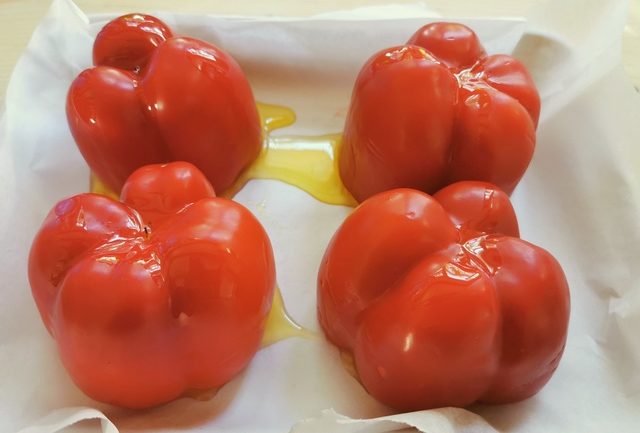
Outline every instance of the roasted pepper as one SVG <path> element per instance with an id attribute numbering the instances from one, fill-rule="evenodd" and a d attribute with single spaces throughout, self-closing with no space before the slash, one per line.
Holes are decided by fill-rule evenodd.
<path id="1" fill-rule="evenodd" d="M 511 193 L 523 175 L 532 157 L 536 139 L 535 132 L 540 110 L 540 99 L 533 81 L 522 63 L 508 55 L 487 55 L 474 32 L 466 26 L 453 23 L 433 23 L 423 27 L 404 45 L 386 49 L 374 55 L 362 68 L 355 84 L 345 127 L 339 161 L 340 175 L 346 187 L 359 202 L 377 193 L 394 188 L 407 187 L 433 193 L 448 184 L 461 180 L 480 180 L 494 183 L 507 193 Z"/>
<path id="2" fill-rule="evenodd" d="M 367 199 L 349 215 L 331 240 L 321 264 L 318 277 L 318 318 L 329 340 L 353 355 L 359 379 L 370 394 L 389 406 L 406 411 L 448 406 L 466 406 L 474 402 L 507 403 L 527 398 L 538 392 L 550 378 L 557 367 L 564 349 L 569 317 L 569 290 L 561 266 L 548 251 L 520 239 L 515 215 L 507 195 L 493 185 L 475 181 L 454 183 L 432 196 L 416 190 L 398 189 L 384 192 Z"/>
<path id="3" fill-rule="evenodd" d="M 274 293 L 275 275 L 273 252 L 265 230 L 248 210 L 235 202 L 215 196 L 213 188 L 201 172 L 190 163 L 177 162 L 166 165 L 151 165 L 135 171 L 124 185 L 121 202 L 96 194 L 84 193 L 61 201 L 51 210 L 34 239 L 29 258 L 29 277 L 33 295 L 45 325 L 56 341 L 62 362 L 79 388 L 96 400 L 131 408 L 149 407 L 175 399 L 187 391 L 217 388 L 229 381 L 247 365 L 259 347 Z"/>
<path id="4" fill-rule="evenodd" d="M 252 91 L 244 74 L 233 58 L 218 48 L 201 40 L 174 36 L 168 26 L 158 19 L 148 15 L 130 14 L 111 21 L 97 35 L 93 49 L 95 67 L 84 71 L 73 81 L 68 93 L 66 110 L 69 126 L 79 149 L 92 171 L 113 191 L 119 192 L 128 176 L 136 169 L 147 164 L 181 161 L 191 162 L 203 172 L 218 192 L 224 192 L 259 154 L 262 144 L 262 130 Z"/>

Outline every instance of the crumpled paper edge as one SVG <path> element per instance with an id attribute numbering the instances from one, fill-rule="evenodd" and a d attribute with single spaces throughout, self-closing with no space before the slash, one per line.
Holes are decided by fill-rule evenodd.
<path id="1" fill-rule="evenodd" d="M 547 89 L 546 93 L 539 95 L 544 102 L 540 117 L 540 123 L 544 122 L 573 100 L 586 89 L 611 71 L 622 62 L 622 39 L 623 27 L 618 24 L 625 23 L 630 0 L 621 0 L 594 2 L 588 2 L 589 7 L 581 8 L 579 0 L 568 0 L 562 1 L 548 0 L 532 8 L 527 15 L 527 31 L 514 53 L 515 57 L 523 59 L 537 59 L 535 64 L 524 61 L 539 88 Z M 535 70 L 544 70 L 545 83 L 539 83 Z M 596 37 L 604 33 L 612 34 L 619 33 L 619 37 L 607 39 Z M 572 21 L 569 26 L 555 17 L 572 16 Z M 529 49 L 537 50 L 536 56 L 527 56 Z M 607 20 L 598 20 L 598 16 L 607 16 Z M 554 11 L 554 18 L 549 16 L 550 11 Z"/>
<path id="2" fill-rule="evenodd" d="M 420 411 L 370 419 L 353 419 L 340 414 L 331 409 L 322 411 L 320 417 L 305 419 L 295 424 L 288 433 L 324 433 L 328 432 L 335 433 L 378 433 L 391 432 L 407 428 L 414 428 L 423 433 L 497 433 L 497 430 L 492 427 L 480 416 L 463 409 L 450 407 L 434 410 Z"/>
<path id="3" fill-rule="evenodd" d="M 83 421 L 94 420 L 100 420 L 101 433 L 119 433 L 119 431 L 113 423 L 101 412 L 95 409 L 86 407 L 70 407 L 66 408 L 60 409 L 51 412 L 31 426 L 22 429 L 17 433 L 57 433 L 71 426 Z"/>

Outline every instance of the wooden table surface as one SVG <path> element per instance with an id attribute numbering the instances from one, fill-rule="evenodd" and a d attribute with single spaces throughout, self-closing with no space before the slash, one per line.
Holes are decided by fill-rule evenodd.
<path id="1" fill-rule="evenodd" d="M 272 0 L 268 1 L 252 0 L 229 1 L 225 0 L 86 0 L 75 0 L 80 8 L 88 13 L 107 12 L 152 11 L 163 10 L 177 12 L 189 12 L 221 14 L 305 16 L 337 9 L 347 9 L 360 6 L 393 3 L 415 3 L 415 0 Z M 0 0 L 0 112 L 3 111 L 6 88 L 12 71 L 17 60 L 27 44 L 33 31 L 50 6 L 50 0 Z M 453 2 L 446 0 L 430 0 L 425 2 L 435 9 L 445 14 L 472 16 L 491 14 L 516 16 L 525 14 L 528 9 L 546 0 L 486 0 L 479 2 L 464 0 Z M 623 63 L 634 84 L 640 89 L 640 0 L 630 0 L 629 18 L 624 30 Z"/>

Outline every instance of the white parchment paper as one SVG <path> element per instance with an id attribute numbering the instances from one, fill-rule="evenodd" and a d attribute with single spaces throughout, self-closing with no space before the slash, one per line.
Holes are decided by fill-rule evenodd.
<path id="1" fill-rule="evenodd" d="M 389 416 L 392 411 L 373 400 L 343 368 L 338 352 L 322 338 L 286 340 L 259 351 L 248 369 L 207 402 L 182 399 L 148 411 L 125 411 L 89 400 L 73 384 L 58 360 L 55 345 L 42 325 L 31 297 L 26 275 L 26 259 L 32 237 L 53 204 L 61 198 L 87 190 L 88 171 L 70 136 L 64 114 L 65 92 L 78 71 L 90 66 L 92 38 L 110 16 L 87 17 L 67 0 L 56 0 L 17 66 L 7 92 L 6 109 L 0 128 L 0 289 L 0 432 L 51 433 L 82 419 L 100 420 L 78 424 L 75 431 L 114 433 L 163 431 L 254 432 L 386 432 L 415 427 L 424 432 L 563 432 L 636 432 L 640 423 L 640 183 L 640 99 L 620 68 L 620 42 L 627 3 L 613 0 L 551 2 L 524 19 L 462 20 L 476 30 L 489 52 L 513 52 L 530 67 L 543 97 L 542 121 L 534 160 L 513 198 L 524 238 L 550 250 L 563 265 L 572 291 L 572 313 L 567 349 L 556 375 L 537 396 L 516 404 L 427 411 L 363 421 L 357 419 Z M 302 19 L 221 17 L 157 14 L 179 33 L 209 40 L 230 52 L 246 71 L 258 100 L 291 106 L 298 113 L 298 123 L 278 134 L 337 132 L 342 128 L 353 82 L 362 63 L 378 49 L 402 43 L 420 26 L 438 15 L 422 6 L 388 6 Z M 291 315 L 305 327 L 319 332 L 315 314 L 315 282 L 318 263 L 330 238 L 350 209 L 319 203 L 302 191 L 275 181 L 253 181 L 235 198 L 254 212 L 268 231 L 275 250 L 279 284 Z"/>

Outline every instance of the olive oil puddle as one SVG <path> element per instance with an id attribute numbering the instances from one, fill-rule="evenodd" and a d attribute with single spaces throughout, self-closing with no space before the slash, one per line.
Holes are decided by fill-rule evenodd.
<path id="1" fill-rule="evenodd" d="M 340 349 L 340 358 L 343 365 L 346 371 L 360 383 L 359 375 L 358 375 L 354 356 L 351 352 L 345 349 Z"/>
<path id="2" fill-rule="evenodd" d="M 190 398 L 194 400 L 204 402 L 209 401 L 215 397 L 222 387 L 215 387 L 217 388 L 205 389 L 189 389 L 184 392 L 180 397 L 185 398 Z"/>
<path id="3" fill-rule="evenodd" d="M 89 187 L 89 191 L 92 193 L 98 194 L 106 196 L 115 200 L 119 200 L 119 194 L 118 194 L 108 187 L 92 172 L 90 174 Z"/>
<path id="4" fill-rule="evenodd" d="M 261 345 L 263 348 L 282 340 L 293 337 L 312 339 L 316 336 L 312 331 L 306 329 L 294 321 L 292 317 L 287 312 L 280 289 L 276 287 L 270 311 L 268 315 Z"/>
<path id="5" fill-rule="evenodd" d="M 314 136 L 271 136 L 272 131 L 292 125 L 297 117 L 291 109 L 282 106 L 258 103 L 258 108 L 264 133 L 264 143 L 262 151 L 256 159 L 239 177 L 232 187 L 222 195 L 231 199 L 249 181 L 255 179 L 278 180 L 296 187 L 306 192 L 318 200 L 333 205 L 355 206 L 357 203 L 343 185 L 339 175 L 338 158 L 341 142 L 341 134 L 330 134 Z"/>

